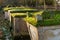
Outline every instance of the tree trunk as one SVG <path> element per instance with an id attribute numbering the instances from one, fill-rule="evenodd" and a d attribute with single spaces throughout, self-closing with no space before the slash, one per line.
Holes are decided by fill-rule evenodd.
<path id="1" fill-rule="evenodd" d="M 45 0 L 44 1 L 44 10 L 46 10 L 46 5 Z"/>
<path id="2" fill-rule="evenodd" d="M 55 11 L 57 9 L 57 5 L 56 0 L 54 0 L 55 7 Z"/>

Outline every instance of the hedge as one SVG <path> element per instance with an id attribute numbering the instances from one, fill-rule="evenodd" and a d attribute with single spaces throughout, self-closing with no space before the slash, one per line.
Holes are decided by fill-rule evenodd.
<path id="1" fill-rule="evenodd" d="M 37 26 L 45 26 L 56 25 L 60 25 L 60 11 L 45 11 L 42 16 L 43 18 L 43 20 L 37 22 Z"/>
<path id="2" fill-rule="evenodd" d="M 60 20 L 51 19 L 47 19 L 49 20 L 39 21 L 38 22 L 36 26 L 48 26 L 55 25 L 59 25 L 60 24 Z"/>
<path id="3" fill-rule="evenodd" d="M 28 17 L 24 18 L 24 20 L 35 26 L 36 26 L 37 22 L 35 18 L 31 17 L 26 18 Z"/>

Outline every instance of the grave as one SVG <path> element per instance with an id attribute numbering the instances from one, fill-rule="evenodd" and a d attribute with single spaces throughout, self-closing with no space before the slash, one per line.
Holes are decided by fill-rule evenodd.
<path id="1" fill-rule="evenodd" d="M 42 20 L 42 15 L 37 14 L 36 17 L 37 21 Z"/>
<path id="2" fill-rule="evenodd" d="M 18 37 L 18 40 L 20 40 L 20 38 L 24 40 L 28 40 L 29 39 L 29 40 L 38 40 L 38 31 L 37 28 L 27 22 L 24 21 L 23 18 L 20 17 L 15 17 L 13 18 L 13 36 L 14 36 L 14 38 L 16 38 L 17 39 L 16 37 Z M 27 36 L 29 36 L 27 37 Z M 22 35 L 22 36 L 21 36 Z M 22 37 L 22 38 L 21 37 Z M 26 37 L 26 38 L 25 37 Z M 25 38 L 25 39 L 24 39 Z"/>

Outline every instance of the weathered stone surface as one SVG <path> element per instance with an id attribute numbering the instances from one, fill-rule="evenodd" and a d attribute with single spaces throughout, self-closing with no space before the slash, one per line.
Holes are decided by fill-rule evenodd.
<path id="1" fill-rule="evenodd" d="M 42 16 L 38 14 L 36 17 L 37 21 L 42 20 Z"/>
<path id="2" fill-rule="evenodd" d="M 14 28 L 13 26 L 14 30 L 14 35 L 28 35 L 29 34 L 28 31 L 27 25 L 25 21 L 20 18 L 14 18 Z"/>
<path id="3" fill-rule="evenodd" d="M 28 23 L 27 22 L 27 27 L 30 29 L 28 30 L 31 38 L 31 40 L 38 40 L 38 31 L 36 27 Z"/>
<path id="4" fill-rule="evenodd" d="M 60 26 L 59 25 L 57 26 L 53 26 L 47 27 L 49 26 L 44 27 L 40 27 L 38 28 L 39 34 L 39 40 L 60 40 Z"/>
<path id="5" fill-rule="evenodd" d="M 14 20 L 14 28 L 13 26 L 14 30 L 14 36 L 23 35 L 29 35 L 31 39 L 32 40 L 38 40 L 38 32 L 37 28 L 23 20 L 22 18 L 13 18 Z"/>

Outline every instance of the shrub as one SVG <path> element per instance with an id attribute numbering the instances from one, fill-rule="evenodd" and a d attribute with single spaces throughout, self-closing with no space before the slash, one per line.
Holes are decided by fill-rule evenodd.
<path id="1" fill-rule="evenodd" d="M 54 19 L 59 20 L 60 20 L 60 14 L 56 14 L 54 18 Z"/>
<path id="2" fill-rule="evenodd" d="M 35 26 L 37 22 L 36 22 L 35 18 L 31 17 L 26 18 L 28 17 L 26 17 L 24 20 Z"/>
<path id="3" fill-rule="evenodd" d="M 59 25 L 60 24 L 60 20 L 48 19 L 49 20 L 39 21 L 37 24 L 37 26 L 48 26 L 55 25 Z"/>
<path id="4" fill-rule="evenodd" d="M 53 11 L 44 11 L 42 15 L 43 19 L 50 19 L 54 18 L 55 15 Z"/>
<path id="5" fill-rule="evenodd" d="M 48 5 L 53 5 L 54 4 L 54 0 L 45 0 L 45 3 Z"/>
<path id="6" fill-rule="evenodd" d="M 59 25 L 60 23 L 60 11 L 45 11 L 42 16 L 43 16 L 43 20 L 42 21 L 38 21 L 37 26 L 46 26 L 55 25 Z"/>

